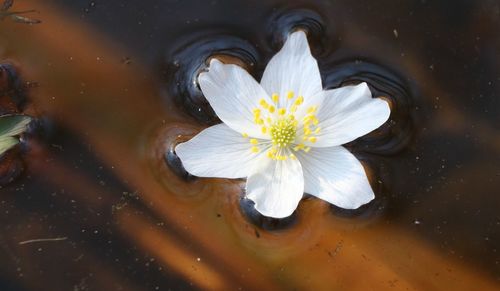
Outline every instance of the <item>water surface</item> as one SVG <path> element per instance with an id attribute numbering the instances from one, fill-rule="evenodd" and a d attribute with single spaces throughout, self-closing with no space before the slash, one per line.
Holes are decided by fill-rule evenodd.
<path id="1" fill-rule="evenodd" d="M 30 25 L 4 20 L 0 22 L 0 56 L 15 66 L 23 80 L 39 84 L 29 90 L 23 111 L 41 118 L 37 128 L 11 158 L 25 170 L 13 181 L 0 189 L 0 284 L 2 290 L 148 290 L 233 289 L 295 290 L 399 290 L 493 290 L 500 287 L 500 217 L 498 213 L 500 181 L 499 83 L 500 5 L 495 1 L 377 1 L 144 1 L 25 1 L 15 1 L 15 10 L 36 9 L 40 24 Z M 322 73 L 324 86 L 330 88 L 361 81 L 369 82 L 376 96 L 384 96 L 393 102 L 392 118 L 383 128 L 347 146 L 366 164 L 377 199 L 356 211 L 342 210 L 307 197 L 289 220 L 271 221 L 258 217 L 241 197 L 242 181 L 186 178 L 181 171 L 165 164 L 165 152 L 175 143 L 218 121 L 193 81 L 208 57 L 216 55 L 246 67 L 257 79 L 289 30 L 298 27 L 307 30 Z"/>

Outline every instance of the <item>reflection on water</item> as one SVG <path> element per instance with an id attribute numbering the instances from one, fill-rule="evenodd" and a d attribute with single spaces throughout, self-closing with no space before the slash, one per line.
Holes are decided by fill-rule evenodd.
<path id="1" fill-rule="evenodd" d="M 500 176 L 499 95 L 499 39 L 500 6 L 494 1 L 428 3 L 424 1 L 381 2 L 317 1 L 149 1 L 27 1 L 15 1 L 15 10 L 37 9 L 43 22 L 35 26 L 9 22 L 0 22 L 0 57 L 18 63 L 24 80 L 41 84 L 29 91 L 34 115 L 45 116 L 43 125 L 29 143 L 24 161 L 24 174 L 0 190 L 0 285 L 3 290 L 94 290 L 241 289 L 345 289 L 492 290 L 500 286 L 498 245 L 500 241 L 499 190 Z M 241 194 L 242 181 L 186 178 L 167 149 L 217 120 L 194 82 L 197 73 L 205 67 L 207 58 L 216 55 L 246 67 L 257 79 L 289 30 L 298 26 L 307 30 L 327 88 L 366 80 L 377 96 L 388 98 L 392 106 L 391 122 L 348 146 L 366 165 L 377 197 L 374 202 L 356 211 L 343 211 L 311 197 L 304 200 L 290 221 L 266 221 L 252 213 Z M 62 237 L 66 240 L 21 242 Z"/>

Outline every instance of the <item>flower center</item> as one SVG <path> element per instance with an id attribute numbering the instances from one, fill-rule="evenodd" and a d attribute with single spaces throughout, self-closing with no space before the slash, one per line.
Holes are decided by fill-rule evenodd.
<path id="1" fill-rule="evenodd" d="M 260 141 L 254 138 L 250 138 L 251 150 L 254 154 L 261 151 L 262 147 L 267 148 L 267 157 L 277 160 L 296 159 L 295 155 L 288 150 L 310 152 L 310 148 L 307 144 L 315 143 L 317 139 L 316 135 L 320 132 L 319 122 L 315 114 L 317 107 L 312 105 L 307 109 L 307 113 L 301 120 L 297 120 L 295 114 L 304 101 L 302 95 L 295 98 L 293 92 L 288 92 L 286 99 L 281 101 L 277 94 L 272 95 L 272 103 L 268 103 L 264 98 L 259 101 L 259 108 L 253 108 L 254 119 L 254 123 L 261 127 L 261 133 L 270 135 L 270 142 L 271 146 L 269 148 L 269 141 Z M 297 136 L 302 137 L 302 142 L 296 143 Z M 248 138 L 248 134 L 243 134 L 244 138 Z M 298 133 L 300 125 L 302 131 Z M 278 105 L 286 105 L 280 108 Z"/>
<path id="2" fill-rule="evenodd" d="M 271 143 L 276 146 L 283 148 L 287 147 L 295 140 L 297 129 L 297 123 L 294 118 L 294 115 L 290 115 L 286 118 L 280 119 L 274 122 L 271 126 L 269 131 L 271 138 Z"/>

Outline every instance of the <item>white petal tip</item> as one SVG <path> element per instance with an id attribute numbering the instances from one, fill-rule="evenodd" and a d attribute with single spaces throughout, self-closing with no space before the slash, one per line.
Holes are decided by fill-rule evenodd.
<path id="1" fill-rule="evenodd" d="M 209 63 L 209 67 L 220 65 L 224 64 L 219 60 L 216 58 L 212 58 Z"/>
<path id="2" fill-rule="evenodd" d="M 298 206 L 298 205 L 290 211 L 291 210 L 284 211 L 281 209 L 273 209 L 262 207 L 262 205 L 255 203 L 254 207 L 260 214 L 266 217 L 277 219 L 282 219 L 291 216 Z M 245 197 L 251 200 L 255 202 L 254 200 L 249 197 Z"/>
<path id="3" fill-rule="evenodd" d="M 363 200 L 352 201 L 351 203 L 348 203 L 339 207 L 346 209 L 354 210 L 359 208 L 371 202 L 375 197 L 372 191 L 371 195 L 369 195 L 365 196 Z"/>
<path id="4" fill-rule="evenodd" d="M 383 118 L 381 118 L 381 122 L 382 122 L 380 125 L 384 124 L 389 118 L 391 114 L 391 108 L 389 102 L 386 100 L 381 98 L 377 98 L 374 100 L 378 100 L 380 103 L 380 113 Z"/>
<path id="5" fill-rule="evenodd" d="M 369 87 L 367 83 L 365 82 L 361 82 L 363 83 L 360 83 L 356 86 L 359 86 L 367 90 L 369 90 Z M 371 91 L 370 92 L 371 94 Z"/>
<path id="6" fill-rule="evenodd" d="M 293 36 L 300 37 L 307 37 L 307 34 L 305 30 L 301 28 L 296 28 L 296 29 L 292 31 L 289 35 L 289 37 Z"/>

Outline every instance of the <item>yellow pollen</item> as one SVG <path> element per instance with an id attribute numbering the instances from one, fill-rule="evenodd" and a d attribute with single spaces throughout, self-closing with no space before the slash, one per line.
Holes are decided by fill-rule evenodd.
<path id="1" fill-rule="evenodd" d="M 305 145 L 304 147 L 304 144 L 298 144 L 298 145 L 294 147 L 294 151 L 298 151 L 302 149 L 304 149 Z"/>
<path id="2" fill-rule="evenodd" d="M 262 98 L 262 99 L 259 100 L 259 103 L 262 108 L 267 109 L 268 109 L 269 105 L 266 101 L 266 100 Z"/>
<path id="3" fill-rule="evenodd" d="M 299 96 L 295 101 L 294 104 L 298 106 L 302 104 L 304 100 L 303 96 Z"/>
<path id="4" fill-rule="evenodd" d="M 272 93 L 272 98 L 273 102 L 277 104 L 279 100 L 279 95 L 275 93 L 273 95 Z"/>
<path id="5" fill-rule="evenodd" d="M 249 135 L 247 133 L 243 133 L 242 135 L 244 138 L 248 138 Z"/>
<path id="6" fill-rule="evenodd" d="M 287 91 L 286 96 L 285 103 L 289 106 L 280 108 L 280 96 L 276 93 L 271 95 L 272 102 L 268 103 L 268 99 L 262 98 L 259 101 L 259 107 L 252 109 L 254 119 L 254 123 L 260 127 L 262 134 L 269 135 L 270 139 L 271 149 L 267 150 L 266 155 L 273 160 L 282 161 L 289 159 L 297 160 L 297 158 L 294 154 L 290 153 L 290 149 L 297 151 L 309 152 L 312 148 L 305 143 L 315 143 L 319 140 L 316 135 L 320 132 L 319 121 L 315 114 L 318 110 L 318 106 L 308 106 L 304 117 L 298 119 L 295 115 L 299 108 L 304 102 L 304 96 L 296 96 L 293 91 Z M 252 137 L 249 141 L 251 145 L 251 152 L 256 153 L 260 152 L 259 144 L 259 140 Z M 297 134 L 298 129 L 301 128 L 299 135 L 300 139 L 305 142 L 296 144 Z M 243 138 L 249 138 L 248 134 L 243 133 Z M 289 104 L 287 100 L 292 100 Z"/>
<path id="7" fill-rule="evenodd" d="M 292 143 L 295 139 L 296 135 L 297 127 L 292 120 L 288 119 L 280 119 L 275 121 L 270 128 L 271 142 L 275 145 L 282 148 L 286 147 Z"/>
<path id="8" fill-rule="evenodd" d="M 308 114 L 312 114 L 316 112 L 317 108 L 317 106 L 312 106 L 308 108 L 307 112 Z"/>

